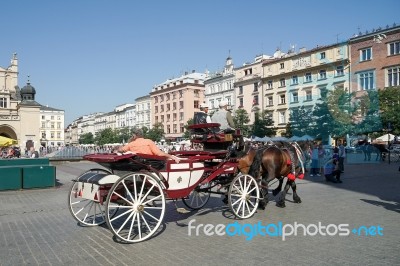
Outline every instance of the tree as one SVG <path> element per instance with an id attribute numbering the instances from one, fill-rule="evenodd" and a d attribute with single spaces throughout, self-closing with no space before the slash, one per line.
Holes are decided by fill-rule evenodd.
<path id="1" fill-rule="evenodd" d="M 381 131 L 382 129 L 382 123 L 379 108 L 379 96 L 377 90 L 369 90 L 364 92 L 364 94 L 359 99 L 358 109 L 355 114 L 354 121 L 354 133 L 359 135 L 362 134 L 368 134 L 372 132 Z"/>
<path id="2" fill-rule="evenodd" d="M 270 136 L 274 136 L 276 133 L 276 128 L 272 127 L 273 125 L 273 120 L 272 120 L 268 111 L 264 111 L 262 112 L 256 112 L 255 115 L 255 121 L 253 125 L 252 131 L 252 135 L 259 137 Z"/>
<path id="3" fill-rule="evenodd" d="M 163 138 L 165 133 L 164 132 L 164 127 L 162 123 L 155 123 L 152 128 L 146 133 L 145 137 L 158 142 Z"/>
<path id="4" fill-rule="evenodd" d="M 116 136 L 116 142 L 119 143 L 124 143 L 128 142 L 132 135 L 132 131 L 129 127 L 125 127 L 123 128 L 117 129 L 115 130 Z"/>
<path id="5" fill-rule="evenodd" d="M 250 126 L 247 124 L 250 122 L 249 115 L 245 109 L 241 108 L 240 108 L 235 111 L 235 115 L 233 117 L 234 125 L 235 123 L 235 128 L 240 129 L 243 136 L 248 136 L 250 132 Z"/>
<path id="6" fill-rule="evenodd" d="M 190 131 L 188 127 L 189 127 L 189 126 L 194 124 L 194 122 L 193 118 L 190 118 L 184 126 L 185 130 L 184 133 L 182 137 L 186 139 L 190 139 Z"/>
<path id="7" fill-rule="evenodd" d="M 395 87 L 390 87 L 380 90 L 379 91 L 380 115 L 381 113 L 382 124 L 386 129 L 389 123 L 390 123 L 392 131 L 391 133 L 396 135 L 400 135 L 400 86 Z"/>
<path id="8" fill-rule="evenodd" d="M 80 136 L 79 139 L 79 144 L 93 144 L 94 142 L 94 137 L 92 133 L 90 131 L 89 133 L 85 133 Z"/>
<path id="9" fill-rule="evenodd" d="M 289 122 L 286 127 L 286 137 L 295 135 L 298 136 L 302 136 L 307 134 L 312 136 L 314 132 L 312 132 L 312 127 L 309 126 L 313 124 L 313 123 L 311 114 L 310 109 L 307 109 L 303 106 L 302 106 L 298 108 L 294 108 L 290 109 Z"/>
<path id="10" fill-rule="evenodd" d="M 117 142 L 117 139 L 115 131 L 110 128 L 106 128 L 106 129 L 100 131 L 96 133 L 95 140 L 95 141 L 98 145 L 102 145 L 106 144 L 115 143 Z"/>

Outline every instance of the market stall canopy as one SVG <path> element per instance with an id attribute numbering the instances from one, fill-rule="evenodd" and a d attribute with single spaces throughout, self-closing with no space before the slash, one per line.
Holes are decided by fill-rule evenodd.
<path id="1" fill-rule="evenodd" d="M 396 135 L 390 134 L 385 134 L 381 136 L 376 139 L 377 141 L 381 141 L 386 142 L 394 140 L 395 136 Z"/>
<path id="2" fill-rule="evenodd" d="M 300 140 L 306 141 L 309 140 L 314 140 L 314 137 L 307 135 L 305 135 L 301 137 Z"/>
<path id="3" fill-rule="evenodd" d="M 18 141 L 13 139 L 2 136 L 0 136 L 0 147 L 7 147 L 18 143 Z"/>

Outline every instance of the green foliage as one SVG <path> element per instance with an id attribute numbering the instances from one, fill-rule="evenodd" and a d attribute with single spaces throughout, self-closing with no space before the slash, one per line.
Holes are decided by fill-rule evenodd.
<path id="1" fill-rule="evenodd" d="M 82 134 L 79 138 L 79 144 L 94 144 L 94 137 L 92 133 L 90 132 L 88 133 Z"/>
<path id="2" fill-rule="evenodd" d="M 190 118 L 184 126 L 185 130 L 183 135 L 182 137 L 186 139 L 190 139 L 190 130 L 188 128 L 189 126 L 194 124 L 193 118 Z"/>
<path id="3" fill-rule="evenodd" d="M 270 116 L 269 112 L 265 111 L 261 112 L 263 113 L 258 113 L 260 112 L 255 113 L 255 121 L 252 128 L 252 135 L 259 137 L 270 136 L 275 136 L 276 132 L 276 128 L 273 127 L 273 121 Z"/>
<path id="4" fill-rule="evenodd" d="M 144 128 L 142 128 L 144 135 L 144 137 L 158 142 L 164 137 L 164 127 L 162 123 L 155 123 L 152 128 L 148 130 Z M 146 134 L 145 132 L 146 130 Z"/>
<path id="5" fill-rule="evenodd" d="M 313 125 L 312 114 L 309 109 L 307 109 L 303 106 L 302 106 L 298 108 L 294 108 L 290 110 L 289 122 L 286 127 L 286 137 L 290 137 L 295 135 L 300 137 L 307 134 L 309 135 L 313 135 L 312 127 L 309 125 Z"/>
<path id="6" fill-rule="evenodd" d="M 235 115 L 233 116 L 233 120 L 236 128 L 241 130 L 243 136 L 249 136 L 250 132 L 250 127 L 248 124 L 250 121 L 249 115 L 245 109 L 241 108 L 240 108 L 235 111 Z"/>
<path id="7" fill-rule="evenodd" d="M 109 128 L 107 128 L 98 132 L 97 133 L 95 137 L 95 142 L 97 145 L 101 145 L 113 143 L 117 143 L 117 137 L 116 133 L 113 129 Z"/>
<path id="8" fill-rule="evenodd" d="M 379 93 L 380 111 L 382 122 L 382 126 L 386 129 L 389 122 L 392 130 L 391 133 L 399 136 L 400 132 L 400 87 L 399 86 L 395 87 L 389 87 L 382 90 L 379 90 L 378 95 Z"/>

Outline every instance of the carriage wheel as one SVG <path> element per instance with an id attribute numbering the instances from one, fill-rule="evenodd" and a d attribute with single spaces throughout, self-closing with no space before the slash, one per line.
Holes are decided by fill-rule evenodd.
<path id="1" fill-rule="evenodd" d="M 257 209 L 259 202 L 260 197 L 260 193 L 259 186 L 255 178 L 249 175 L 245 174 L 246 175 L 238 174 L 233 180 L 229 188 L 228 194 L 228 198 L 229 206 L 234 215 L 238 218 L 243 219 L 249 218 L 254 215 Z"/>
<path id="2" fill-rule="evenodd" d="M 69 209 L 73 217 L 79 222 L 84 225 L 89 226 L 93 226 L 100 225 L 105 223 L 105 206 L 98 202 L 83 198 L 77 196 L 78 192 L 78 182 L 73 182 L 68 197 Z M 90 169 L 79 176 L 77 179 L 79 182 L 79 178 L 84 175 L 89 173 L 98 174 L 96 173 L 113 174 L 109 171 L 104 169 Z"/>
<path id="3" fill-rule="evenodd" d="M 146 173 L 129 173 L 118 180 L 111 188 L 107 197 L 106 204 L 106 221 L 110 229 L 116 237 L 123 241 L 133 243 L 145 240 L 152 236 L 157 230 L 161 224 L 165 213 L 166 203 L 163 189 L 157 179 L 151 175 Z M 116 208 L 119 210 L 113 218 L 108 214 Z"/>
<path id="4" fill-rule="evenodd" d="M 193 210 L 197 210 L 200 209 L 207 204 L 211 194 L 209 190 L 210 186 L 210 182 L 202 185 L 200 184 L 191 192 L 187 198 L 183 198 L 182 200 L 184 204 L 185 205 L 189 208 Z"/>

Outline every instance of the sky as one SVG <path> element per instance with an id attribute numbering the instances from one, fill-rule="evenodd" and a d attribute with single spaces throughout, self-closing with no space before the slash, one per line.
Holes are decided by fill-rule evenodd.
<path id="1" fill-rule="evenodd" d="M 227 57 L 231 56 L 236 67 L 254 61 L 255 56 L 262 54 L 272 55 L 279 46 L 284 53 L 294 44 L 297 51 L 302 47 L 309 49 L 346 40 L 356 33 L 400 23 L 400 0 L 362 1 L 300 1 L 204 0 L 200 1 L 182 0 L 149 0 L 145 1 L 115 0 L 36 0 L 16 0 L 1 2 L 0 67 L 9 67 L 13 53 L 17 53 L 19 64 L 19 88 L 25 86 L 29 78 L 31 84 L 36 90 L 36 102 L 65 111 L 65 126 L 81 116 L 99 112 L 109 112 L 119 105 L 134 102 L 136 98 L 149 94 L 154 86 L 193 70 L 203 73 L 207 70 L 214 72 L 222 70 Z"/>

